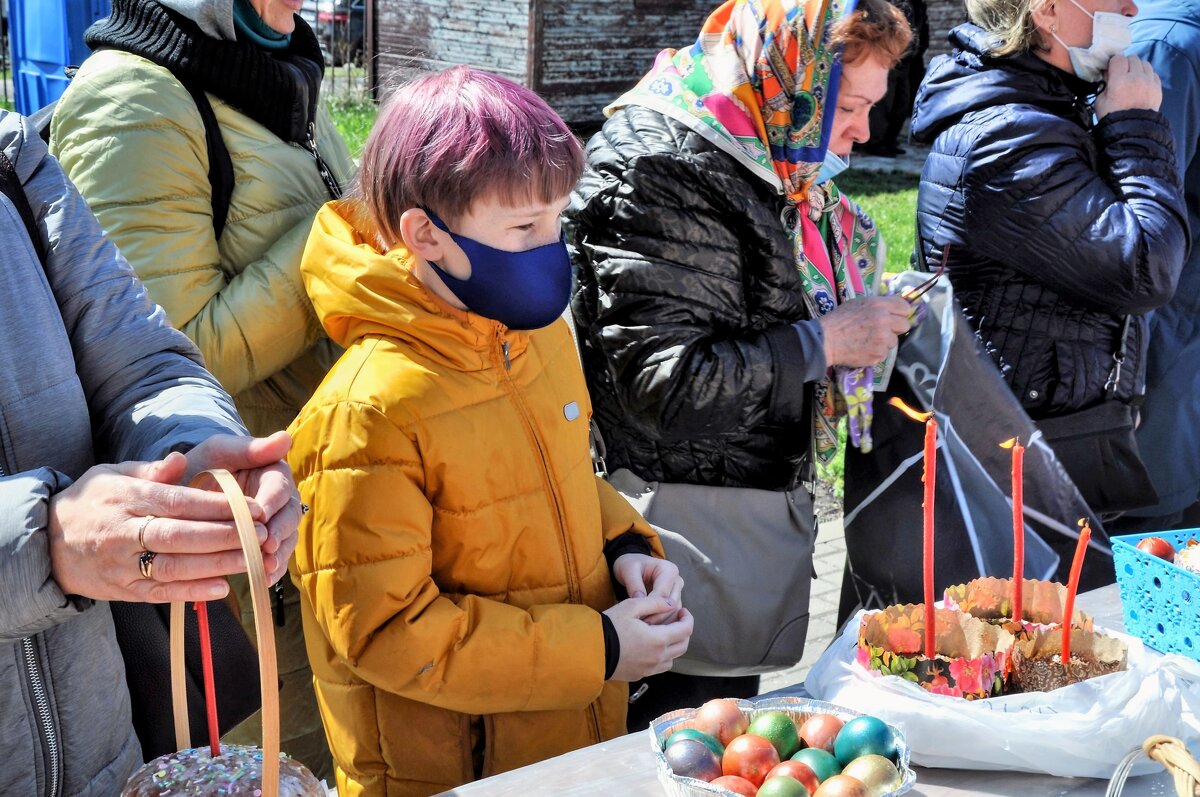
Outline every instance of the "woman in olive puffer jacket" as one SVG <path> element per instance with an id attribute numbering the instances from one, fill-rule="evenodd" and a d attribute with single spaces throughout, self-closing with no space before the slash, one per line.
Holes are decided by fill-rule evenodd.
<path id="1" fill-rule="evenodd" d="M 336 359 L 340 350 L 324 335 L 300 278 L 300 259 L 317 209 L 338 194 L 354 168 L 347 149 L 318 101 L 324 66 L 316 36 L 302 19 L 274 0 L 113 0 L 111 15 L 90 28 L 85 38 L 95 52 L 83 64 L 58 105 L 51 125 L 52 149 L 105 228 L 174 325 L 196 342 L 208 367 L 231 394 L 248 427 L 257 435 L 286 428 Z M 283 747 L 323 777 L 332 767 L 313 694 L 301 628 L 298 593 L 286 578 L 276 589 L 284 626 L 277 631 L 282 689 Z M 223 229 L 216 229 L 213 166 L 202 110 L 184 83 L 207 98 L 232 166 L 233 189 Z M 244 577 L 234 579 L 248 625 L 250 603 Z M 252 725 L 236 732 L 241 742 L 258 736 Z"/>

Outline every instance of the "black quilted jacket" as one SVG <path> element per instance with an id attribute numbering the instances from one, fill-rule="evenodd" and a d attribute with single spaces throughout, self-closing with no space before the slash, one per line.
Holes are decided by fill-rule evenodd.
<path id="1" fill-rule="evenodd" d="M 1027 53 L 998 59 L 983 55 L 987 35 L 971 24 L 953 30 L 954 53 L 934 60 L 919 92 L 913 119 L 913 138 L 933 144 L 918 189 L 918 218 L 927 266 L 936 263 L 949 244 L 949 275 L 962 306 L 1026 410 L 1035 420 L 1084 408 L 1101 401 L 1125 314 L 1136 316 L 1127 340 L 1129 353 L 1116 395 L 1127 401 L 1140 391 L 1145 334 L 1143 314 L 1169 300 L 1175 288 L 1188 246 L 1187 225 L 1169 123 L 1158 111 L 1113 112 L 1091 127 L 1092 113 L 1082 99 L 1095 88 Z"/>
<path id="2" fill-rule="evenodd" d="M 804 353 L 792 322 L 810 317 L 780 215 L 790 207 L 783 197 L 687 127 L 650 109 L 633 106 L 616 112 L 588 144 L 588 167 L 566 214 L 580 284 L 573 306 L 596 417 L 606 440 L 610 470 L 623 466 L 650 480 L 785 489 L 811 442 Z"/>

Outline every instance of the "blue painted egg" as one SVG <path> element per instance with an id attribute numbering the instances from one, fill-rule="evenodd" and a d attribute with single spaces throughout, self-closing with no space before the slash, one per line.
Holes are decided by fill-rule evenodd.
<path id="1" fill-rule="evenodd" d="M 843 767 L 856 758 L 866 755 L 879 755 L 892 760 L 895 755 L 895 744 L 892 729 L 881 720 L 873 717 L 856 717 L 846 723 L 835 739 L 834 748 L 834 755 Z"/>

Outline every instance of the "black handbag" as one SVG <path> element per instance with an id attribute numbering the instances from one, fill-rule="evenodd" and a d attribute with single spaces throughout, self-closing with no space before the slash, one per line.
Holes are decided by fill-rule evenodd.
<path id="1" fill-rule="evenodd" d="M 1113 358 L 1113 365 L 1105 389 L 1105 399 L 1099 404 L 1076 412 L 1034 421 L 1090 507 L 1099 514 L 1111 516 L 1127 511 L 1156 504 L 1159 498 L 1141 457 L 1136 440 L 1137 406 L 1114 398 L 1127 352 L 1127 339 L 1132 317 L 1127 316 Z"/>
<path id="2" fill-rule="evenodd" d="M 170 637 L 170 604 L 111 602 L 110 606 L 118 642 L 125 664 L 134 727 L 142 747 L 143 761 L 177 750 L 172 704 Z M 225 601 L 212 601 L 207 603 L 219 729 L 222 736 L 261 707 L 261 694 L 257 651 L 237 617 Z M 192 739 L 208 739 L 198 627 L 195 611 L 187 611 L 185 625 L 185 654 L 189 725 Z"/>

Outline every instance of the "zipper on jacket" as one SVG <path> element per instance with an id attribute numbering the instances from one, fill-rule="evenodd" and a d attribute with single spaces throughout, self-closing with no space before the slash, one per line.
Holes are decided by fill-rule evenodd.
<path id="1" fill-rule="evenodd" d="M 304 140 L 297 145 L 306 151 L 313 157 L 320 175 L 331 198 L 335 200 L 342 197 L 342 188 L 321 155 L 316 145 L 316 122 L 310 121 L 307 128 L 307 134 Z"/>
<path id="2" fill-rule="evenodd" d="M 547 452 L 530 417 L 528 409 L 510 377 L 511 363 L 509 356 L 509 342 L 504 338 L 502 333 L 498 331 L 497 335 L 500 341 L 500 349 L 504 362 L 505 368 L 503 381 L 522 417 L 533 442 L 542 465 L 544 480 L 549 492 L 558 522 L 561 543 L 566 566 L 568 595 L 570 603 L 579 603 L 581 598 L 575 567 L 567 534 L 566 522 L 561 500 L 550 471 Z"/>
<path id="3" fill-rule="evenodd" d="M 49 797 L 58 797 L 61 791 L 61 777 L 62 763 L 60 746 L 53 720 L 48 695 L 42 676 L 33 639 L 28 637 L 21 640 L 27 672 L 32 690 L 37 722 L 48 753 L 47 781 Z"/>
<path id="4" fill-rule="evenodd" d="M 28 677 L 32 691 L 37 723 L 48 752 L 47 775 L 49 797 L 58 797 L 61 791 L 62 763 L 60 746 L 50 707 L 48 696 L 41 674 L 33 638 L 25 637 L 21 642 Z M 0 478 L 7 475 L 4 465 L 0 462 Z"/>

